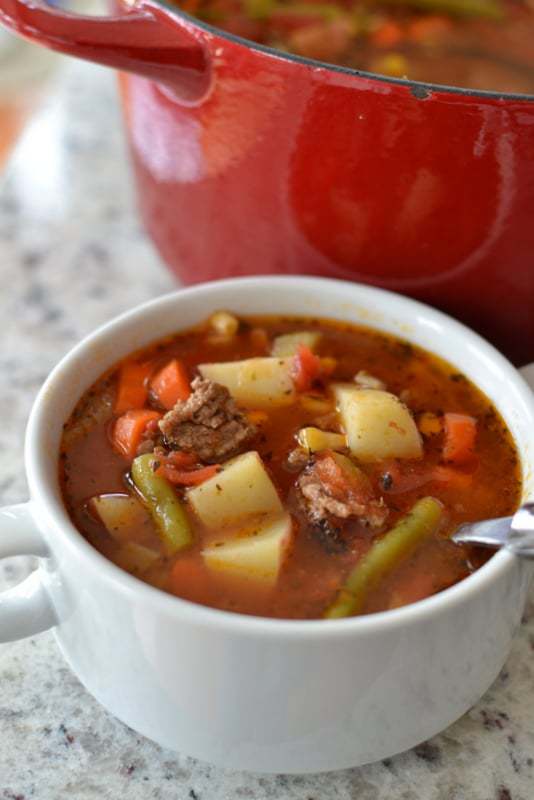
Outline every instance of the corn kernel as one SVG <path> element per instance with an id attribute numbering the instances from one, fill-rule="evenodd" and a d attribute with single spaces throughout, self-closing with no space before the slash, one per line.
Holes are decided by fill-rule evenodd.
<path id="1" fill-rule="evenodd" d="M 420 431 L 424 436 L 430 436 L 439 434 L 442 430 L 442 421 L 438 416 L 430 412 L 425 412 L 420 415 L 417 421 L 417 424 Z"/>
<path id="2" fill-rule="evenodd" d="M 341 434 L 330 432 L 326 432 L 314 427 L 308 427 L 300 430 L 297 436 L 299 445 L 310 452 L 316 452 L 327 449 L 338 450 L 346 448 L 346 437 Z"/>
<path id="3" fill-rule="evenodd" d="M 333 410 L 333 403 L 329 400 L 304 394 L 298 398 L 303 409 L 309 413 L 315 415 L 320 415 L 327 414 Z"/>
<path id="4" fill-rule="evenodd" d="M 232 337 L 237 333 L 239 326 L 239 320 L 231 313 L 224 311 L 218 311 L 211 315 L 209 320 L 209 324 L 212 329 L 217 335 L 228 338 Z"/>

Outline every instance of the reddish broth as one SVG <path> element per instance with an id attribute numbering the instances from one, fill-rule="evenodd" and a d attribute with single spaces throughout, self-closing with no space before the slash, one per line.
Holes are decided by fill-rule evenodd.
<path id="1" fill-rule="evenodd" d="M 299 473 L 287 464 L 288 453 L 294 449 L 296 432 L 305 425 L 318 425 L 332 431 L 341 430 L 336 414 L 313 413 L 300 403 L 266 412 L 256 437 L 241 450 L 258 450 L 286 507 L 293 515 L 294 537 L 275 587 L 267 590 L 252 580 L 214 576 L 205 568 L 200 551 L 210 537 L 189 511 L 194 533 L 192 547 L 168 558 L 153 525 L 142 525 L 132 539 L 158 551 L 159 560 L 139 577 L 148 583 L 186 599 L 224 610 L 269 617 L 319 619 L 352 568 L 376 540 L 422 496 L 431 495 L 445 504 L 445 521 L 440 530 L 369 591 L 363 613 L 374 612 L 400 606 L 433 594 L 461 580 L 489 558 L 488 551 L 454 545 L 447 539 L 461 522 L 511 514 L 520 503 L 521 481 L 517 452 L 503 420 L 485 396 L 472 383 L 446 362 L 399 339 L 362 327 L 328 320 L 296 318 L 252 317 L 241 319 L 238 333 L 226 339 L 214 335 L 207 323 L 147 348 L 128 359 L 149 364 L 153 374 L 173 358 L 179 358 L 193 378 L 198 363 L 230 361 L 269 354 L 270 342 L 280 333 L 318 330 L 323 334 L 316 353 L 337 360 L 331 380 L 351 381 L 358 370 L 365 370 L 383 381 L 390 392 L 400 395 L 418 421 L 424 412 L 457 412 L 477 418 L 476 458 L 456 471 L 464 477 L 459 486 L 424 479 L 433 466 L 442 463 L 443 433 L 424 436 L 424 457 L 417 461 L 360 464 L 390 510 L 386 525 L 377 532 L 353 522 L 349 547 L 340 551 L 330 549 L 310 530 L 296 500 L 294 485 Z M 115 452 L 110 442 L 113 403 L 117 388 L 118 367 L 114 367 L 86 392 L 66 424 L 60 452 L 60 479 L 64 502 L 75 526 L 100 553 L 116 562 L 120 546 L 87 507 L 88 500 L 95 495 L 128 492 L 129 460 Z M 326 389 L 314 392 L 327 397 Z"/>

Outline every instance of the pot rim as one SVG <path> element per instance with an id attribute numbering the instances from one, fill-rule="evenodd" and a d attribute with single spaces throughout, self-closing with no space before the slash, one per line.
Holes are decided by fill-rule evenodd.
<path id="1" fill-rule="evenodd" d="M 239 634 L 270 636 L 286 640 L 372 634 L 419 623 L 457 608 L 495 581 L 511 575 L 515 567 L 515 556 L 502 549 L 471 575 L 435 595 L 402 607 L 381 612 L 333 620 L 299 620 L 261 617 L 216 609 L 179 598 L 147 584 L 121 569 L 96 550 L 73 524 L 63 503 L 54 490 L 55 475 L 47 468 L 44 442 L 54 408 L 53 397 L 59 395 L 69 377 L 98 346 L 120 336 L 122 331 L 162 307 L 185 303 L 195 298 L 204 300 L 207 313 L 214 308 L 210 294 L 221 284 L 239 293 L 241 287 L 267 292 L 309 290 L 319 295 L 323 286 L 345 292 L 347 297 L 354 286 L 361 302 L 375 308 L 385 301 L 416 315 L 423 313 L 435 325 L 444 327 L 453 335 L 467 337 L 467 343 L 478 352 L 485 363 L 502 372 L 508 386 L 512 384 L 534 426 L 534 396 L 521 376 L 506 358 L 484 339 L 466 326 L 443 313 L 416 300 L 375 287 L 338 280 L 313 277 L 272 275 L 252 278 L 239 278 L 214 281 L 171 292 L 139 305 L 104 324 L 85 337 L 60 360 L 41 388 L 30 413 L 25 442 L 25 464 L 30 490 L 32 514 L 39 528 L 53 531 L 71 553 L 84 560 L 105 581 L 137 601 L 158 607 L 160 612 L 190 624 L 221 628 Z M 524 481 L 528 474 L 528 466 L 522 458 Z M 121 359 L 111 359 L 108 368 Z"/>
<path id="2" fill-rule="evenodd" d="M 416 99 L 428 99 L 434 94 L 443 94 L 467 98 L 507 101 L 519 101 L 534 102 L 534 94 L 524 93 L 500 92 L 489 90 L 478 90 L 441 84 L 429 83 L 402 78 L 396 78 L 321 61 L 301 56 L 261 44 L 225 31 L 196 18 L 176 6 L 171 4 L 170 0 L 151 0 L 173 14 L 186 20 L 189 24 L 210 34 L 215 35 L 236 44 L 276 58 L 316 69 L 319 68 L 336 73 L 392 85 L 407 88 Z"/>

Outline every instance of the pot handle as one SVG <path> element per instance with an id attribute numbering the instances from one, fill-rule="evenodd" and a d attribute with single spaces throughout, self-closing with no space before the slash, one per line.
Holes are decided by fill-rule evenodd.
<path id="1" fill-rule="evenodd" d="M 42 581 L 42 571 L 37 569 L 18 585 L 11 589 L 0 593 L 0 644 L 13 641 L 37 634 L 56 625 L 57 619 L 52 603 Z M 0 510 L 0 560 L 13 556 L 30 555 L 45 558 L 50 555 L 37 529 L 31 513 L 30 503 L 5 507 Z"/>
<path id="2" fill-rule="evenodd" d="M 50 6 L 43 0 L 0 0 L 0 21 L 12 31 L 33 42 L 39 43 L 59 52 L 139 75 L 164 84 L 172 89 L 176 99 L 189 105 L 198 103 L 208 94 L 211 82 L 211 62 L 205 47 L 195 35 L 193 23 L 162 8 L 150 0 L 140 0 L 118 16 L 98 17 L 69 13 Z"/>

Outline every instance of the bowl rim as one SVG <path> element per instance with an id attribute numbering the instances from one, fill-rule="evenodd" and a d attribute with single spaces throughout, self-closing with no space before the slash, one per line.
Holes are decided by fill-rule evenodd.
<path id="1" fill-rule="evenodd" d="M 157 607 L 163 613 L 189 623 L 242 633 L 293 639 L 332 637 L 373 633 L 419 623 L 459 607 L 494 581 L 512 572 L 516 557 L 505 550 L 498 551 L 478 570 L 454 585 L 432 596 L 396 609 L 334 620 L 315 619 L 309 620 L 269 618 L 216 609 L 183 599 L 147 584 L 121 569 L 96 550 L 73 524 L 63 503 L 55 497 L 53 484 L 57 477 L 48 471 L 42 441 L 49 422 L 46 406 L 53 407 L 52 400 L 77 362 L 87 357 L 87 352 L 103 339 L 119 335 L 122 329 L 139 322 L 163 306 L 186 303 L 193 297 L 204 300 L 207 306 L 203 316 L 210 312 L 210 294 L 222 284 L 238 292 L 242 288 L 276 291 L 304 288 L 320 295 L 321 289 L 327 285 L 334 289 L 358 293 L 357 302 L 364 305 L 372 301 L 379 306 L 381 301 L 393 302 L 400 308 L 424 314 L 435 322 L 466 338 L 505 373 L 507 380 L 512 382 L 532 419 L 534 431 L 534 394 L 519 373 L 506 358 L 481 336 L 448 315 L 416 300 L 379 288 L 341 280 L 316 277 L 272 275 L 268 276 L 225 279 L 179 289 L 143 303 L 115 317 L 97 328 L 68 351 L 53 369 L 38 393 L 31 410 L 25 437 L 25 463 L 30 493 L 30 510 L 38 528 L 59 537 L 69 551 L 86 559 L 88 566 L 98 571 L 99 577 L 134 599 Z"/>
<path id="2" fill-rule="evenodd" d="M 337 73 L 401 87 L 407 88 L 416 99 L 427 99 L 430 95 L 437 94 L 455 95 L 460 97 L 498 100 L 534 102 L 534 93 L 499 92 L 494 90 L 479 90 L 456 86 L 411 80 L 406 78 L 397 78 L 339 65 L 286 52 L 280 49 L 261 44 L 249 39 L 233 34 L 201 20 L 171 4 L 170 0 L 152 0 L 176 17 L 184 19 L 190 26 L 194 26 L 208 33 L 225 39 L 233 43 L 284 61 L 310 67 L 315 70 L 319 68 Z"/>

